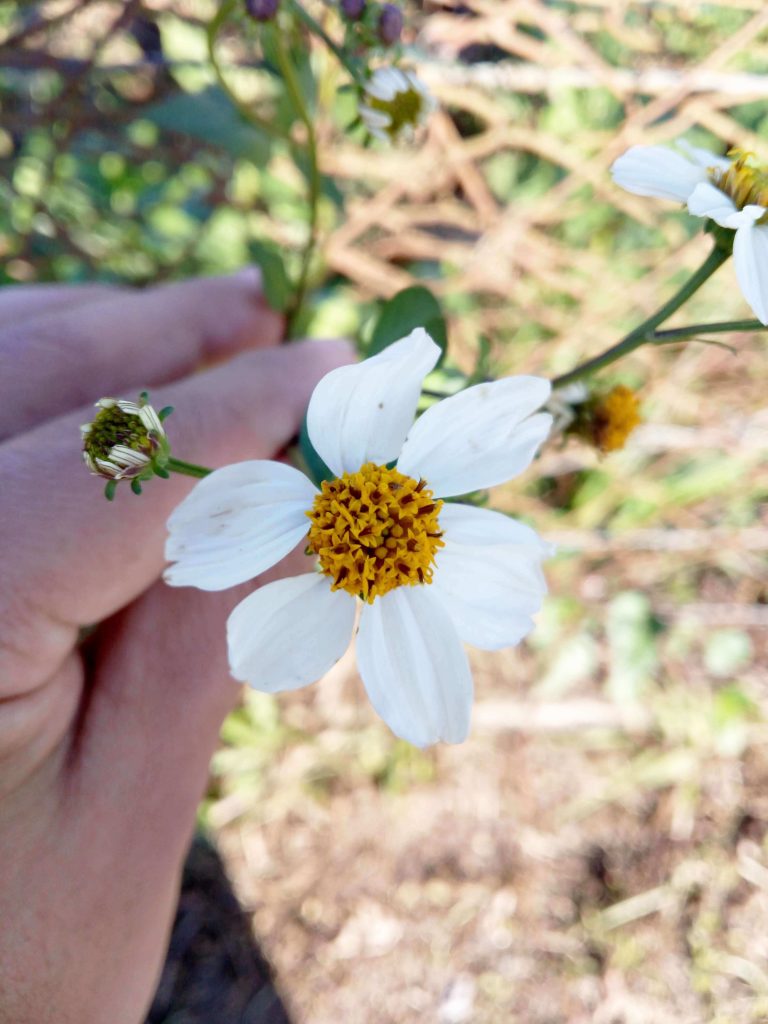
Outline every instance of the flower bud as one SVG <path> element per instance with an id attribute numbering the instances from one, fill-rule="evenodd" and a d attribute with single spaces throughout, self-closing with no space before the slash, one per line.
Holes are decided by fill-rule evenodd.
<path id="1" fill-rule="evenodd" d="M 366 0 L 340 0 L 340 8 L 343 14 L 348 20 L 355 21 L 359 20 L 362 16 L 366 7 Z"/>
<path id="2" fill-rule="evenodd" d="M 246 10 L 256 21 L 265 22 L 272 20 L 276 15 L 279 5 L 279 0 L 246 0 Z"/>
<path id="3" fill-rule="evenodd" d="M 127 479 L 134 481 L 145 480 L 156 474 L 163 476 L 171 450 L 162 422 L 166 409 L 158 415 L 143 393 L 138 403 L 120 399 L 102 398 L 95 404 L 99 411 L 91 422 L 81 427 L 84 461 L 92 473 L 112 481 Z"/>
<path id="4" fill-rule="evenodd" d="M 378 22 L 378 35 L 381 42 L 387 46 L 392 46 L 400 40 L 401 35 L 404 24 L 404 19 L 401 10 L 393 4 L 389 3 L 383 5 Z"/>

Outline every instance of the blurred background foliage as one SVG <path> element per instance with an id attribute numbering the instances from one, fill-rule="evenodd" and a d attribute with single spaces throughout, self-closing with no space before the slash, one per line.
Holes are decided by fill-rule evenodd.
<path id="1" fill-rule="evenodd" d="M 252 693 L 226 723 L 200 820 L 214 831 L 298 1019 L 316 1024 L 334 1021 L 547 1024 L 551 1022 L 737 1024 L 768 1019 L 768 796 L 768 641 L 768 417 L 764 339 L 746 334 L 728 339 L 734 350 L 695 344 L 636 353 L 610 376 L 641 388 L 646 421 L 623 452 L 604 459 L 578 443 L 551 447 L 524 479 L 496 493 L 493 503 L 530 521 L 560 548 L 549 570 L 551 596 L 529 641 L 516 651 L 474 657 L 477 703 L 472 738 L 462 747 L 419 752 L 393 739 L 369 708 L 349 658 L 312 689 L 276 699 Z M 408 7 L 407 56 L 442 103 L 420 146 L 396 150 L 362 145 L 347 77 L 322 47 L 290 40 L 305 79 L 311 74 L 323 183 L 320 220 L 324 242 L 312 268 L 313 303 L 303 327 L 309 334 L 369 334 L 378 301 L 415 282 L 428 283 L 448 310 L 451 359 L 471 373 L 482 336 L 495 372 L 561 373 L 630 329 L 700 262 L 707 248 L 699 223 L 667 204 L 641 199 L 614 188 L 607 168 L 628 145 L 686 138 L 721 152 L 736 144 L 768 158 L 768 13 L 762 0 L 708 2 L 631 0 L 428 0 Z M 201 0 L 0 3 L 0 273 L 5 283 L 101 279 L 134 285 L 234 269 L 269 252 L 294 273 L 306 232 L 306 187 L 288 147 L 302 137 L 252 24 L 237 5 L 218 42 L 230 88 L 275 126 L 274 137 L 248 126 L 226 100 L 206 59 L 206 28 L 218 5 Z M 676 324 L 747 315 L 728 265 L 704 287 Z M 333 36 L 342 30 L 332 5 L 307 2 Z"/>

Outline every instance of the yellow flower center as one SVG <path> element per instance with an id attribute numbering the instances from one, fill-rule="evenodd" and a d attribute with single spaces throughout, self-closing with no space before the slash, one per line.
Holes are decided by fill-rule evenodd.
<path id="1" fill-rule="evenodd" d="M 727 155 L 733 158 L 731 165 L 726 171 L 710 170 L 710 176 L 714 184 L 728 195 L 739 209 L 751 204 L 768 207 L 768 171 L 764 166 L 754 164 L 754 154 L 738 149 L 732 149 Z"/>
<path id="2" fill-rule="evenodd" d="M 596 403 L 592 411 L 592 428 L 594 444 L 603 452 L 615 451 L 623 448 L 628 437 L 641 421 L 639 400 L 632 389 L 624 385 L 617 385 Z"/>
<path id="3" fill-rule="evenodd" d="M 367 462 L 357 473 L 348 473 L 330 482 L 324 481 L 310 511 L 306 513 L 311 521 L 308 537 L 308 549 L 318 557 L 322 572 L 333 580 L 332 590 L 342 589 L 370 603 L 398 586 L 431 583 L 435 553 L 443 544 L 438 518 L 443 502 L 435 499 L 423 480 L 417 481 L 393 469 Z"/>
<path id="4" fill-rule="evenodd" d="M 417 128 L 424 113 L 425 100 L 421 93 L 416 89 L 412 87 L 404 91 L 399 91 L 390 100 L 383 100 L 369 94 L 367 100 L 369 106 L 388 115 L 391 121 L 385 128 L 391 138 L 396 139 L 405 127 Z"/>

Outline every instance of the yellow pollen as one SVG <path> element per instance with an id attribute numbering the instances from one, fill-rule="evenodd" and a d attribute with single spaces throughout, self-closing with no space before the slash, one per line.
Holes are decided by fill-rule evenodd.
<path id="1" fill-rule="evenodd" d="M 443 502 L 435 499 L 423 480 L 417 481 L 393 469 L 367 462 L 357 473 L 347 473 L 332 481 L 324 481 L 310 511 L 306 513 L 311 522 L 308 537 L 308 550 L 317 556 L 323 573 L 333 580 L 332 590 L 342 589 L 370 603 L 400 585 L 431 584 L 435 553 L 444 544 L 438 518 Z"/>
<path id="2" fill-rule="evenodd" d="M 639 400 L 632 389 L 624 385 L 617 385 L 593 406 L 591 418 L 592 438 L 597 448 L 603 452 L 611 452 L 623 448 L 629 436 L 641 421 Z"/>
<path id="3" fill-rule="evenodd" d="M 710 169 L 709 174 L 714 184 L 728 195 L 739 209 L 751 204 L 768 207 L 768 170 L 763 166 L 754 163 L 754 154 L 738 149 L 731 149 L 727 155 L 732 158 L 731 166 L 726 170 Z"/>

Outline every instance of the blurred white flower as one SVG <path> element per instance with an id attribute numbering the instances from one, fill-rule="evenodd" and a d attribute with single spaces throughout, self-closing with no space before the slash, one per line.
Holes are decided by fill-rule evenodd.
<path id="1" fill-rule="evenodd" d="M 551 415 L 535 412 L 547 399 L 551 388 L 545 379 L 523 375 L 474 386 L 434 405 L 413 422 L 424 376 L 435 366 L 440 350 L 424 330 L 419 329 L 365 362 L 333 370 L 316 386 L 306 415 L 311 442 L 336 478 L 317 489 L 299 470 L 278 462 L 253 461 L 227 466 L 202 480 L 169 518 L 166 581 L 213 591 L 243 583 L 270 568 L 302 541 L 317 558 L 319 571 L 275 581 L 255 591 L 235 608 L 228 622 L 229 659 L 234 677 L 268 693 L 301 687 L 323 675 L 343 655 L 352 634 L 358 606 L 362 605 L 357 638 L 358 667 L 373 706 L 396 734 L 421 747 L 440 740 L 460 743 L 469 732 L 473 682 L 462 642 L 491 650 L 518 643 L 530 630 L 547 588 L 540 563 L 551 551 L 532 529 L 497 512 L 439 500 L 501 483 L 524 471 L 550 430 Z"/>
<path id="2" fill-rule="evenodd" d="M 402 138 L 412 138 L 417 128 L 425 122 L 429 115 L 436 107 L 435 101 L 426 87 L 414 73 L 391 67 L 376 69 L 366 86 L 358 111 L 370 134 L 386 142 L 395 142 Z"/>
<path id="3" fill-rule="evenodd" d="M 736 274 L 743 294 L 758 319 L 768 325 L 768 169 L 755 163 L 751 154 L 733 149 L 726 158 L 679 140 L 676 150 L 662 146 L 634 146 L 612 164 L 611 172 L 616 183 L 632 193 L 684 202 L 692 215 L 711 219 L 721 227 L 735 230 L 733 252 Z"/>

